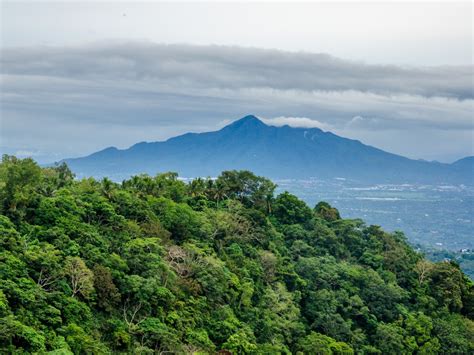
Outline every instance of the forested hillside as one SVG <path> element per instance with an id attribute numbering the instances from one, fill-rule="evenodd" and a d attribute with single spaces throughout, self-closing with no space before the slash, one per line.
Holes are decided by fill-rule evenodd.
<path id="1" fill-rule="evenodd" d="M 275 184 L 245 171 L 225 171 L 215 180 L 197 179 L 188 184 L 181 182 L 173 172 L 156 176 L 136 176 L 118 185 L 107 179 L 99 181 L 93 179 L 75 180 L 66 165 L 42 169 L 32 160 L 5 156 L 0 166 L 0 352 L 75 354 L 130 353 L 149 354 L 162 352 L 211 354 L 225 348 L 235 354 L 349 354 L 353 353 L 380 354 L 457 354 L 474 352 L 474 285 L 453 262 L 431 263 L 413 250 L 401 233 L 388 234 L 376 226 L 367 226 L 360 220 L 342 220 L 337 210 L 322 202 L 312 208 L 288 192 L 274 197 Z"/>

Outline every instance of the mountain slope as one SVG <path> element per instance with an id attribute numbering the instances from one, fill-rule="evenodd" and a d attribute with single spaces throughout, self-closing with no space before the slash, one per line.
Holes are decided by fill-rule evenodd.
<path id="1" fill-rule="evenodd" d="M 474 156 L 470 156 L 458 160 L 452 164 L 452 167 L 461 174 L 467 175 L 473 177 L 474 175 Z"/>
<path id="2" fill-rule="evenodd" d="M 466 183 L 472 180 L 472 172 L 464 168 L 456 168 L 447 164 L 412 160 L 365 145 L 358 141 L 345 138 L 314 128 L 275 127 L 266 125 L 254 116 L 247 116 L 215 132 L 185 134 L 163 142 L 139 143 L 125 150 L 109 148 L 83 158 L 65 160 L 79 176 L 113 176 L 122 178 L 139 173 L 157 174 L 157 172 L 174 171 L 185 177 L 206 176 L 216 176 L 221 170 L 236 169 L 246 169 L 274 178 L 328 178 L 341 177 L 363 181 L 392 182 L 445 182 Z"/>
<path id="3" fill-rule="evenodd" d="M 275 185 L 269 180 L 246 171 L 224 172 L 215 180 L 198 179 L 185 183 L 172 174 L 133 177 L 120 184 L 107 180 L 75 179 L 66 166 L 41 169 L 33 160 L 4 156 L 0 167 L 0 354 L 305 354 L 474 354 L 474 284 L 459 268 L 456 262 L 431 262 L 409 246 L 402 232 L 388 233 L 376 226 L 367 226 L 360 220 L 341 219 L 339 211 L 324 201 L 312 208 L 288 192 L 275 195 Z"/>

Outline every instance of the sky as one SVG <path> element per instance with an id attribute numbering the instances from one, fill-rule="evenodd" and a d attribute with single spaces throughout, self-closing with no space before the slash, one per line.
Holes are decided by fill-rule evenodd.
<path id="1" fill-rule="evenodd" d="M 0 152 L 23 156 L 31 156 L 41 162 L 86 155 L 109 146 L 125 148 L 137 142 L 163 140 L 180 133 L 216 130 L 246 114 L 254 114 L 269 124 L 316 127 L 412 158 L 449 162 L 474 153 L 473 32 L 473 8 L 471 2 L 317 2 L 313 3 L 231 2 L 150 2 L 2 1 L 0 9 Z"/>

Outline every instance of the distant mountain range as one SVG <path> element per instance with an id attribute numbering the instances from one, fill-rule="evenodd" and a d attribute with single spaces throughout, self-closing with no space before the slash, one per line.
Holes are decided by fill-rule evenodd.
<path id="1" fill-rule="evenodd" d="M 108 176 L 117 180 L 141 173 L 155 174 L 159 172 L 175 171 L 182 177 L 216 176 L 224 170 L 239 169 L 247 169 L 264 176 L 276 179 L 293 179 L 316 178 L 321 179 L 342 178 L 364 182 L 393 183 L 439 183 L 474 184 L 474 157 L 467 157 L 450 164 L 410 159 L 366 145 L 356 140 L 344 138 L 317 128 L 295 128 L 288 126 L 276 127 L 267 125 L 254 116 L 246 116 L 217 131 L 202 133 L 189 133 L 160 142 L 140 143 L 123 150 L 111 147 L 85 157 L 64 160 L 79 177 L 90 176 L 100 177 Z"/>

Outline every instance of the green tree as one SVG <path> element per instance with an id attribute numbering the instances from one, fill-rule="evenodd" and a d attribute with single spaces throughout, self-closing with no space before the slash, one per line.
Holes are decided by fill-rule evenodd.
<path id="1" fill-rule="evenodd" d="M 83 260 L 79 257 L 68 257 L 65 263 L 64 273 L 68 277 L 71 290 L 73 298 L 80 295 L 86 298 L 90 296 L 90 295 L 94 289 L 94 283 L 93 279 L 94 275 L 92 271 L 87 267 Z"/>
<path id="2" fill-rule="evenodd" d="M 94 288 L 96 292 L 97 298 L 97 306 L 109 312 L 113 311 L 115 307 L 119 304 L 121 297 L 120 293 L 115 285 L 109 268 L 105 267 L 101 265 L 95 265 L 93 269 L 93 278 Z"/>
<path id="3" fill-rule="evenodd" d="M 311 332 L 310 334 L 300 340 L 297 345 L 298 352 L 305 354 L 322 354 L 326 355 L 339 354 L 353 354 L 354 352 L 352 348 L 347 344 L 343 342 L 339 342 L 332 338 L 315 332 Z"/>
<path id="4" fill-rule="evenodd" d="M 300 200 L 295 196 L 287 192 L 285 192 L 277 196 L 273 205 L 273 214 L 278 221 L 283 224 L 303 224 L 307 223 L 311 219 L 313 214 L 311 210 L 304 202 Z"/>
<path id="5" fill-rule="evenodd" d="M 321 201 L 315 206 L 314 210 L 316 214 L 317 215 L 323 219 L 329 222 L 332 222 L 340 219 L 340 215 L 338 210 L 335 208 L 330 206 L 327 202 Z"/>
<path id="6" fill-rule="evenodd" d="M 13 156 L 4 155 L 0 167 L 0 198 L 2 201 L 2 208 L 5 213 L 17 220 L 20 218 L 26 217 L 27 209 L 36 199 L 42 175 L 41 168 L 31 159 L 18 159 Z"/>

